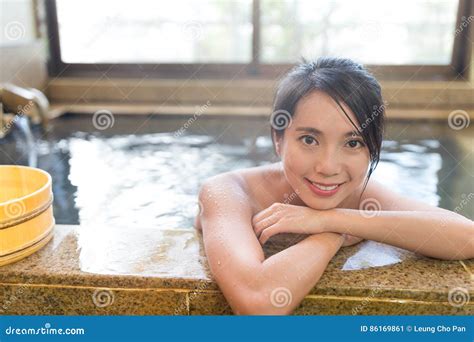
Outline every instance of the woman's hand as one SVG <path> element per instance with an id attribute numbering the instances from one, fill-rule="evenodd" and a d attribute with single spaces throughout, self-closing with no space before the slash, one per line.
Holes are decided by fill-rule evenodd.
<path id="1" fill-rule="evenodd" d="M 281 233 L 314 234 L 324 232 L 324 222 L 322 213 L 320 211 L 306 207 L 280 203 L 274 203 L 273 205 L 258 213 L 253 217 L 252 222 L 254 230 L 262 245 L 272 236 Z"/>

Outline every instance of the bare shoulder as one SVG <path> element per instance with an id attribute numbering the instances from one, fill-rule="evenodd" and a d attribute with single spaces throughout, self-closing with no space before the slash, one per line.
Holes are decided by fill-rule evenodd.
<path id="1" fill-rule="evenodd" d="M 202 221 L 204 217 L 212 217 L 225 213 L 229 215 L 236 212 L 240 215 L 242 219 L 246 218 L 247 212 L 251 213 L 251 207 L 249 204 L 248 187 L 244 177 L 238 172 L 226 172 L 206 179 L 201 185 L 199 193 L 199 214 L 196 216 L 194 224 L 195 228 L 202 230 Z"/>
<path id="2" fill-rule="evenodd" d="M 246 200 L 255 209 L 260 210 L 262 206 L 266 207 L 266 197 L 270 197 L 274 201 L 278 196 L 279 182 L 281 182 L 277 164 L 270 164 L 261 166 L 254 167 L 227 172 L 210 178 L 203 184 L 203 187 L 219 188 L 223 190 L 228 189 L 239 195 L 241 199 Z"/>
<path id="3" fill-rule="evenodd" d="M 249 186 L 248 181 L 248 177 L 246 174 L 246 170 L 238 170 L 236 171 L 232 171 L 220 174 L 209 178 L 204 181 L 201 187 L 199 196 L 200 200 L 206 200 L 213 196 L 218 196 L 212 200 L 214 200 L 235 199 L 233 198 L 248 199 L 248 190 Z"/>
<path id="4" fill-rule="evenodd" d="M 231 263 L 241 263 L 246 266 L 245 260 L 252 263 L 264 260 L 263 251 L 253 229 L 252 222 L 253 210 L 250 196 L 247 192 L 245 178 L 238 172 L 228 172 L 207 179 L 203 184 L 199 193 L 199 201 L 200 211 L 195 220 L 195 227 L 203 231 L 204 244 L 207 256 L 212 264 L 224 257 L 228 257 L 230 252 L 233 256 Z M 214 266 L 220 269 L 220 265 Z M 234 249 L 234 245 L 239 247 Z"/>
<path id="5" fill-rule="evenodd" d="M 364 202 L 368 205 L 372 202 L 372 206 L 376 205 L 380 210 L 393 211 L 446 211 L 445 209 L 439 208 L 401 194 L 390 189 L 378 181 L 371 179 L 368 183 L 366 188 L 361 198 L 361 206 L 364 206 Z"/>
<path id="6" fill-rule="evenodd" d="M 240 219 L 249 219 L 257 212 L 270 205 L 274 195 L 275 187 L 270 178 L 274 172 L 275 166 L 273 165 L 262 166 L 249 168 L 232 171 L 220 174 L 207 179 L 202 185 L 199 194 L 199 201 L 200 211 L 207 210 L 206 214 L 213 214 L 219 210 L 222 211 L 226 210 L 226 215 L 238 215 Z M 199 229 L 202 227 L 199 215 L 195 221 L 195 227 Z"/>

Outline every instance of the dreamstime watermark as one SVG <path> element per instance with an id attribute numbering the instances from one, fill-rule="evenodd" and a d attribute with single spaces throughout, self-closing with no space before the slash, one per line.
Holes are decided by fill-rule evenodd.
<path id="1" fill-rule="evenodd" d="M 200 216 L 202 216 L 204 212 L 204 207 L 201 201 L 198 201 L 198 211 L 197 215 Z"/>
<path id="2" fill-rule="evenodd" d="M 85 328 L 53 328 L 49 322 L 44 324 L 44 327 L 34 328 L 19 328 L 10 326 L 5 329 L 5 334 L 8 335 L 85 335 Z"/>
<path id="3" fill-rule="evenodd" d="M 468 203 L 474 198 L 474 193 L 470 192 L 468 195 L 464 194 L 461 195 L 462 200 L 459 203 L 454 209 L 453 211 L 457 213 L 458 213 L 465 208 Z"/>
<path id="4" fill-rule="evenodd" d="M 380 291 L 381 291 L 381 287 L 376 287 L 375 289 L 371 290 L 369 295 L 364 298 L 357 306 L 352 309 L 352 315 L 357 315 L 362 310 L 369 304 L 371 299 Z"/>
<path id="5" fill-rule="evenodd" d="M 189 292 L 186 301 L 175 308 L 174 313 L 174 315 L 183 315 L 183 311 L 186 316 L 189 312 L 189 308 L 190 304 L 200 293 L 202 291 L 206 290 L 209 286 L 210 284 L 206 282 L 201 282 L 196 289 L 193 290 Z"/>
<path id="6" fill-rule="evenodd" d="M 449 114 L 448 119 L 448 124 L 451 129 L 456 130 L 461 130 L 468 127 L 470 123 L 470 119 L 469 115 L 466 111 L 462 110 L 454 110 Z"/>
<path id="7" fill-rule="evenodd" d="M 186 215 L 190 217 L 194 217 L 196 219 L 200 218 L 203 214 L 204 212 L 204 208 L 203 204 L 199 199 L 196 204 L 196 202 L 192 204 L 191 204 L 185 208 Z M 197 221 L 194 222 L 197 223 Z"/>
<path id="8" fill-rule="evenodd" d="M 187 21 L 182 27 L 182 32 L 183 32 L 186 39 L 191 40 L 200 40 L 201 38 L 203 29 L 202 28 L 202 24 L 198 21 Z"/>
<path id="9" fill-rule="evenodd" d="M 12 21 L 5 25 L 4 32 L 5 37 L 9 40 L 14 41 L 21 39 L 24 37 L 26 32 L 25 27 L 21 22 L 16 21 Z"/>
<path id="10" fill-rule="evenodd" d="M 6 216 L 7 217 L 11 219 L 15 219 L 20 217 L 26 213 L 26 207 L 23 201 L 18 201 L 8 202 L 4 208 L 4 212 Z"/>
<path id="11" fill-rule="evenodd" d="M 367 198 L 360 203 L 359 209 L 361 213 L 362 216 L 368 218 L 372 218 L 378 215 L 378 214 L 381 210 L 381 205 L 379 201 L 373 198 Z"/>
<path id="12" fill-rule="evenodd" d="M 460 25 L 456 28 L 455 32 L 455 36 L 459 35 L 460 33 L 464 31 L 464 29 L 468 27 L 474 20 L 474 16 L 472 15 L 467 18 L 464 15 L 461 19 L 461 21 Z"/>
<path id="13" fill-rule="evenodd" d="M 3 126 L 1 127 L 3 132 L 4 133 L 8 132 L 11 128 L 20 118 L 24 116 L 29 112 L 31 111 L 34 105 L 33 101 L 30 100 L 25 106 L 18 105 L 14 118 Z"/>
<path id="14" fill-rule="evenodd" d="M 284 110 L 276 110 L 271 114 L 270 119 L 270 123 L 273 129 L 278 130 L 283 130 L 291 126 L 292 122 L 292 118 L 290 113 L 288 111 Z"/>
<path id="15" fill-rule="evenodd" d="M 284 195 L 284 199 L 283 203 L 285 204 L 289 204 L 296 198 L 297 198 L 300 193 L 299 189 L 295 189 L 295 191 L 294 191 L 290 194 L 285 193 Z"/>
<path id="16" fill-rule="evenodd" d="M 187 120 L 178 130 L 174 132 L 174 136 L 175 138 L 179 137 L 184 134 L 187 129 L 203 114 L 204 114 L 211 105 L 211 101 L 207 100 L 205 104 L 196 108 L 195 112 L 192 117 Z"/>
<path id="17" fill-rule="evenodd" d="M 274 307 L 281 308 L 285 307 L 291 304 L 292 300 L 292 294 L 290 290 L 288 288 L 284 287 L 277 287 L 271 292 L 270 299 L 271 303 Z"/>
<path id="18" fill-rule="evenodd" d="M 112 112 L 108 110 L 102 109 L 103 110 L 96 111 L 93 115 L 92 122 L 94 127 L 99 130 L 105 130 L 114 126 L 115 120 L 114 116 Z"/>
<path id="19" fill-rule="evenodd" d="M 20 299 L 27 289 L 31 281 L 31 279 L 27 279 L 27 281 L 16 288 L 15 289 L 12 294 L 7 298 L 9 299 L 4 300 L 1 306 L 0 307 L 0 313 L 5 314 L 6 314 L 15 302 Z"/>
<path id="20" fill-rule="evenodd" d="M 361 40 L 371 40 L 369 41 L 373 43 L 383 38 L 384 38 L 383 32 L 384 28 L 384 27 L 381 22 L 380 22 L 376 20 L 369 20 L 364 23 L 360 25 L 358 25 L 356 29 L 356 33 L 359 35 Z"/>
<path id="21" fill-rule="evenodd" d="M 365 130 L 377 117 L 385 112 L 388 105 L 388 102 L 384 101 L 381 105 L 374 105 L 372 109 L 372 111 L 369 117 L 367 117 L 365 121 L 361 124 L 361 126 L 359 130 L 361 132 Z"/>
<path id="22" fill-rule="evenodd" d="M 93 303 L 98 307 L 103 308 L 101 307 L 106 307 L 111 305 L 114 303 L 115 297 L 113 291 L 109 289 L 96 289 L 93 294 L 92 297 Z"/>
<path id="23" fill-rule="evenodd" d="M 459 308 L 469 303 L 470 299 L 469 291 L 465 288 L 461 287 L 451 288 L 448 294 L 448 302 L 453 306 Z"/>

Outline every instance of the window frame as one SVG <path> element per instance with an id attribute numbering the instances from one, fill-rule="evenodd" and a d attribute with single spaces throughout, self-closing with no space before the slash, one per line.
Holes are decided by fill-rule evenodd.
<path id="1" fill-rule="evenodd" d="M 237 78 L 270 79 L 279 78 L 295 65 L 293 64 L 269 64 L 261 63 L 259 59 L 259 52 L 261 47 L 260 36 L 260 0 L 252 0 L 252 23 L 253 27 L 252 40 L 252 57 L 250 63 L 156 63 L 66 63 L 62 61 L 60 47 L 56 0 L 45 0 L 49 43 L 49 49 L 48 72 L 51 77 L 97 77 L 105 74 L 109 77 L 132 78 L 149 78 L 218 79 Z M 472 27 L 466 27 L 459 34 L 455 34 L 451 59 L 451 63 L 447 65 L 365 65 L 379 78 L 385 80 L 463 80 L 469 73 L 471 54 L 471 37 L 473 31 Z M 460 27 L 463 17 L 468 18 L 474 14 L 474 6 L 471 0 L 459 0 L 456 23 L 456 28 Z"/>

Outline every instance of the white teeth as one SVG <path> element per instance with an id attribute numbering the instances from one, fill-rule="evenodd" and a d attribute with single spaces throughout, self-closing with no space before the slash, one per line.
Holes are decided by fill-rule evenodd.
<path id="1" fill-rule="evenodd" d="M 335 189 L 339 186 L 338 185 L 330 186 L 324 186 L 314 183 L 313 183 L 316 187 L 324 191 L 330 191 Z"/>

